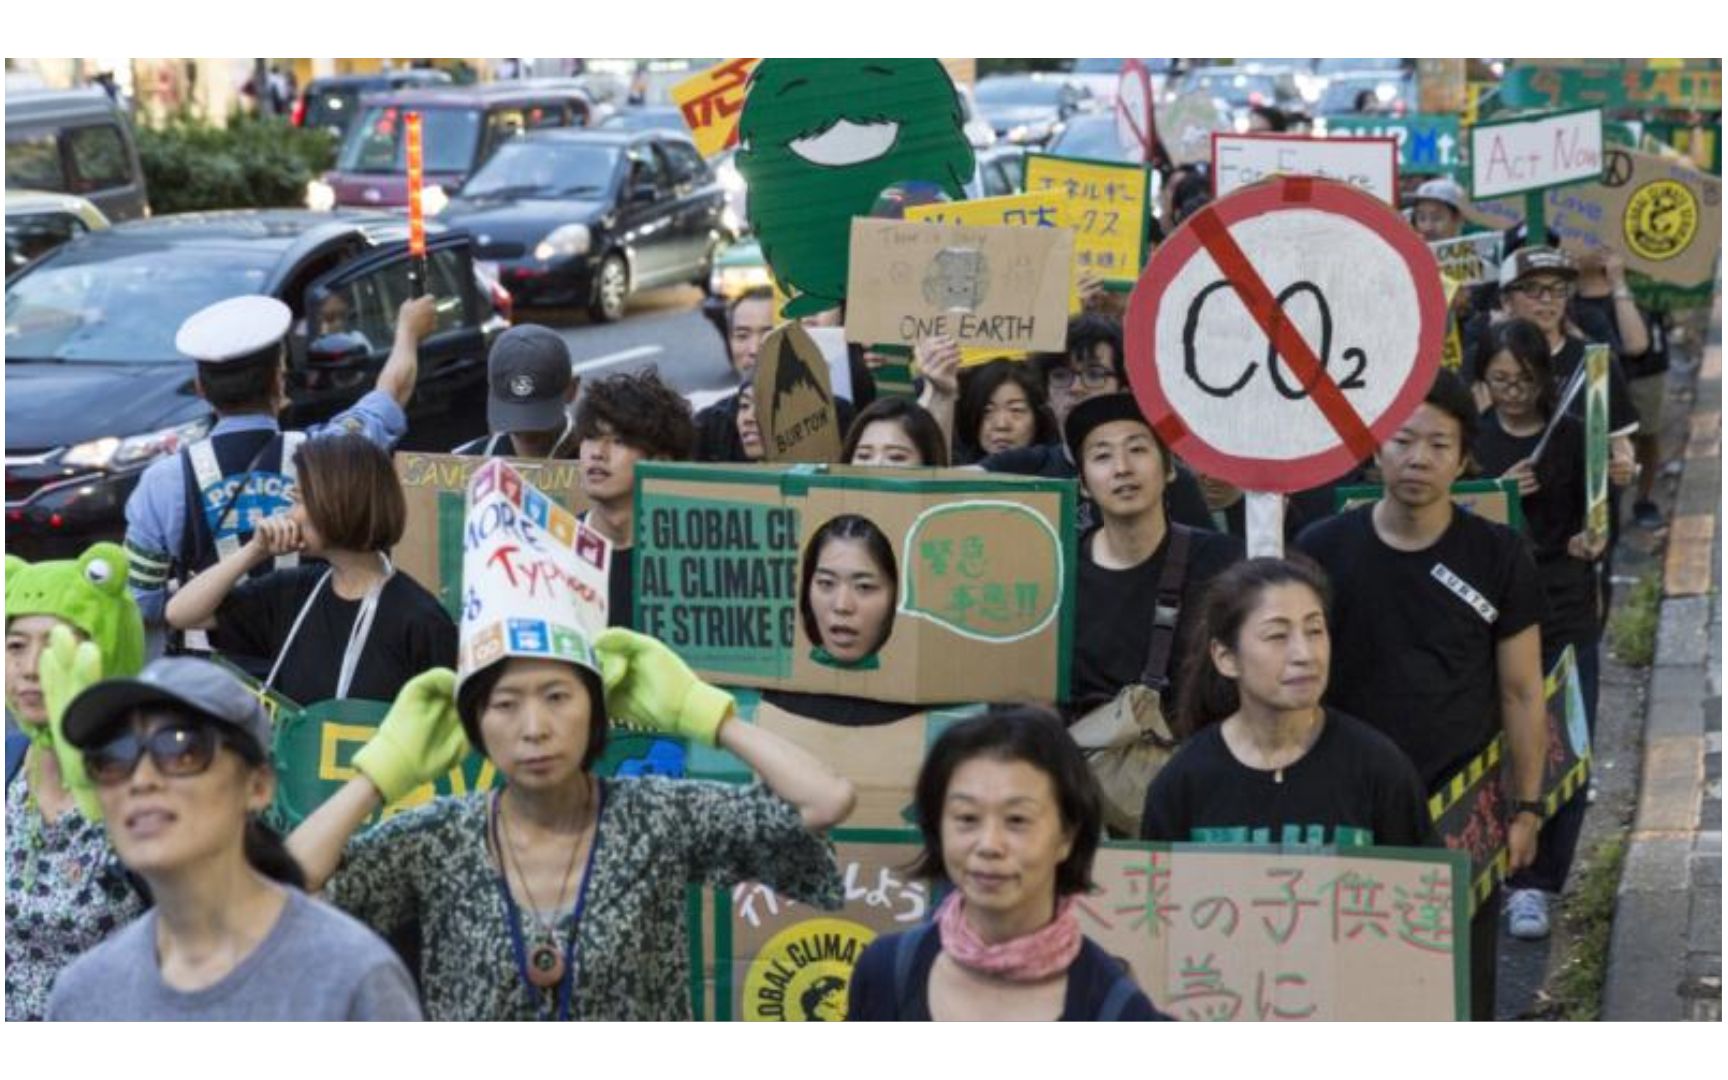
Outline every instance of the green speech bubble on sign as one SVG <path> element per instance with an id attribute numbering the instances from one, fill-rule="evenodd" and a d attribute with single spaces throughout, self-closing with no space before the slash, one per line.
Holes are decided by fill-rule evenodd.
<path id="1" fill-rule="evenodd" d="M 918 515 L 907 534 L 903 555 L 908 570 L 903 576 L 900 613 L 930 620 L 963 636 L 984 642 L 1013 642 L 1039 633 L 1054 619 L 1060 608 L 1063 583 L 1061 545 L 1056 532 L 1042 516 L 1019 504 L 995 501 L 976 501 L 931 508 Z"/>

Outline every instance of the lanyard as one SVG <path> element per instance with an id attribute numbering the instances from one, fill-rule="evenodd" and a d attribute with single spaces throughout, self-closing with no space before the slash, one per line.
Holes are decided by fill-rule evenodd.
<path id="1" fill-rule="evenodd" d="M 504 907 L 519 979 L 527 992 L 539 1019 L 548 1019 L 543 1012 L 543 1003 L 528 975 L 526 949 L 519 910 L 510 892 L 503 866 L 503 849 L 499 832 L 499 802 L 503 793 L 501 789 L 493 794 L 489 827 L 492 844 L 499 868 L 496 880 Z M 595 784 L 595 832 L 584 867 L 583 877 L 572 908 L 572 923 L 564 949 L 564 976 L 559 987 L 556 1019 L 561 1022 L 570 1020 L 574 980 L 574 951 L 595 857 L 600 841 L 600 816 L 604 804 L 601 785 Z"/>
<path id="2" fill-rule="evenodd" d="M 352 626 L 344 652 L 334 698 L 345 699 L 370 633 L 382 591 L 395 572 L 389 557 L 379 553 L 385 569 L 383 578 L 367 590 Z M 263 690 L 271 689 L 281 666 L 297 638 L 304 620 L 333 574 L 333 570 L 327 570 L 320 578 L 299 611 L 263 685 Z"/>

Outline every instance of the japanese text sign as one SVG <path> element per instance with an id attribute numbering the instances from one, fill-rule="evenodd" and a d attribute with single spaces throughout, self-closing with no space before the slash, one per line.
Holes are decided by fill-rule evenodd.
<path id="1" fill-rule="evenodd" d="M 940 225 L 857 217 L 852 223 L 846 328 L 849 342 L 910 346 L 921 338 L 944 335 L 967 347 L 1061 351 L 1065 344 L 1075 236 L 1072 229 Z"/>
<path id="2" fill-rule="evenodd" d="M 892 702 L 1061 700 L 1066 690 L 1073 613 L 1072 482 L 1000 478 L 974 472 L 798 466 L 731 468 L 645 463 L 638 465 L 635 560 L 635 628 L 661 639 L 707 680 L 734 685 L 846 695 Z M 830 606 L 831 583 L 842 575 L 862 575 L 873 602 L 847 611 Z M 858 565 L 833 562 L 844 551 L 872 553 Z"/>
<path id="3" fill-rule="evenodd" d="M 1018 194 L 955 202 L 938 202 L 909 206 L 905 209 L 904 220 L 937 224 L 968 226 L 1010 226 L 1056 228 L 1072 228 L 1064 202 L 1049 192 L 1027 192 Z"/>
<path id="4" fill-rule="evenodd" d="M 1477 199 L 1538 190 L 1598 178 L 1603 173 L 1604 153 L 1601 109 L 1589 109 L 1480 124 L 1471 129 L 1471 197 Z"/>
<path id="5" fill-rule="evenodd" d="M 1395 207 L 1398 197 L 1396 141 L 1391 138 L 1314 138 L 1306 136 L 1213 134 L 1213 183 L 1216 198 L 1275 176 L 1307 176 L 1335 181 L 1353 186 Z"/>
<path id="6" fill-rule="evenodd" d="M 759 59 L 731 59 L 673 86 L 670 92 L 692 134 L 699 152 L 705 157 L 710 157 L 737 144 L 739 118 L 745 99 L 750 74 L 758 63 Z"/>
<path id="7" fill-rule="evenodd" d="M 1147 169 L 1141 166 L 1031 154 L 1026 158 L 1026 192 L 1056 198 L 1077 235 L 1074 256 L 1076 269 L 1107 281 L 1132 282 L 1139 274 L 1145 255 L 1146 230 L 1149 217 Z"/>

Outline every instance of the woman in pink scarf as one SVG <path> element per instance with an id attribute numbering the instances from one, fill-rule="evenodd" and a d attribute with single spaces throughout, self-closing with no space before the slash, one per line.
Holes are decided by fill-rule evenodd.
<path id="1" fill-rule="evenodd" d="M 916 785 L 916 807 L 925 848 L 915 871 L 922 877 L 953 886 L 930 925 L 874 941 L 861 956 L 849 989 L 849 1020 L 1165 1020 L 1134 982 L 1125 965 L 1082 934 L 1073 911 L 1074 897 L 1091 888 L 1091 867 L 1101 828 L 1100 795 L 1083 758 L 1055 716 L 1033 708 L 1016 708 L 964 721 L 946 730 L 929 752 Z"/>

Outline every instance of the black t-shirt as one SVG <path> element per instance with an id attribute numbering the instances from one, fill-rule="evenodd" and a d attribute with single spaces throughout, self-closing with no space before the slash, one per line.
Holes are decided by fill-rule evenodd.
<path id="1" fill-rule="evenodd" d="M 1616 300 L 1610 295 L 1599 297 L 1573 296 L 1569 309 L 1575 323 L 1589 340 L 1607 342 L 1619 357 L 1625 376 L 1629 379 L 1637 379 L 1666 372 L 1668 364 L 1666 343 L 1657 321 L 1638 308 L 1638 317 L 1644 323 L 1650 346 L 1641 354 L 1629 356 L 1620 334 Z"/>
<path id="2" fill-rule="evenodd" d="M 608 571 L 608 627 L 633 628 L 634 598 L 634 568 L 632 549 L 614 549 L 611 554 L 612 561 Z"/>
<path id="3" fill-rule="evenodd" d="M 273 688 L 300 705 L 307 705 L 335 698 L 345 649 L 362 601 L 341 599 L 327 581 L 291 644 L 287 638 L 297 616 L 327 568 L 321 564 L 274 571 L 260 578 L 240 582 L 219 606 L 211 642 L 218 651 L 261 660 L 263 671 L 288 646 Z M 405 682 L 432 667 L 455 667 L 458 650 L 457 626 L 435 598 L 405 573 L 397 572 L 386 582 L 347 696 L 353 699 L 392 702 Z"/>
<path id="4" fill-rule="evenodd" d="M 1101 568 L 1092 556 L 1096 530 L 1081 537 L 1079 549 L 1076 630 L 1071 687 L 1073 703 L 1087 707 L 1112 697 L 1123 688 L 1139 680 L 1147 662 L 1158 587 L 1170 544 L 1170 532 L 1149 559 L 1126 571 Z M 1206 587 L 1217 574 L 1245 556 L 1242 542 L 1214 531 L 1191 531 L 1191 541 L 1168 673 L 1170 685 L 1163 698 L 1167 717 L 1173 715 L 1180 667 L 1201 614 L 1200 606 Z"/>
<path id="5" fill-rule="evenodd" d="M 976 464 L 987 472 L 1056 479 L 1078 479 L 1078 471 L 1067 455 L 1063 444 L 1037 444 L 992 454 Z M 1163 499 L 1168 519 L 1196 530 L 1217 531 L 1217 524 L 1212 518 L 1197 480 L 1186 467 L 1178 463 L 1175 479 L 1167 484 Z M 1081 533 L 1091 529 L 1097 522 L 1095 508 L 1082 492 L 1079 500 L 1077 528 Z"/>
<path id="6" fill-rule="evenodd" d="M 1488 745 L 1500 725 L 1496 645 L 1540 622 L 1546 608 L 1536 569 L 1522 536 L 1473 514 L 1455 513 L 1447 531 L 1430 548 L 1416 552 L 1397 551 L 1377 537 L 1370 503 L 1307 528 L 1297 544 L 1327 572 L 1334 593 L 1331 616 L 1332 662 L 1326 703 L 1361 719 L 1388 735 L 1412 759 L 1430 792 Z"/>
<path id="7" fill-rule="evenodd" d="M 1585 506 L 1584 427 L 1571 416 L 1562 416 L 1535 470 L 1540 490 L 1521 500 L 1527 531 L 1549 609 L 1541 624 L 1545 650 L 1592 641 L 1598 632 L 1596 575 L 1594 564 L 1568 555 L 1567 542 L 1584 528 Z M 1515 436 L 1506 433 L 1493 409 L 1482 414 L 1473 454 L 1486 475 L 1497 476 L 1533 452 L 1541 435 Z"/>
<path id="8" fill-rule="evenodd" d="M 1361 846 L 1431 846 L 1437 843 L 1423 787 L 1410 760 L 1390 739 L 1352 716 L 1328 708 L 1321 733 L 1306 755 L 1277 773 L 1245 766 L 1232 754 L 1223 736 L 1223 724 L 1212 724 L 1193 736 L 1157 774 L 1147 794 L 1141 827 L 1141 839 L 1176 842 L 1356 847 Z"/>

